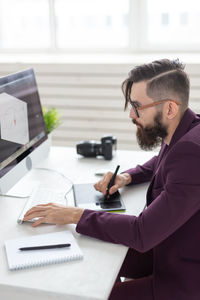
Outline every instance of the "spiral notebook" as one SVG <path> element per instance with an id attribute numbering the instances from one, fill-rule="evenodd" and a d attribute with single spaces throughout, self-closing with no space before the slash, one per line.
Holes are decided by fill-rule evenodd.
<path id="1" fill-rule="evenodd" d="M 78 260 L 83 258 L 83 254 L 76 241 L 74 237 L 70 231 L 60 231 L 62 232 L 57 232 L 46 234 L 30 236 L 5 241 L 5 245 L 7 257 L 8 265 L 10 270 L 16 270 L 45 265 L 65 262 L 74 260 Z M 24 247 L 41 246 L 45 245 L 60 244 L 64 243 L 69 243 L 72 245 L 69 247 L 61 248 L 36 250 L 24 251 L 20 251 L 19 248 Z"/>

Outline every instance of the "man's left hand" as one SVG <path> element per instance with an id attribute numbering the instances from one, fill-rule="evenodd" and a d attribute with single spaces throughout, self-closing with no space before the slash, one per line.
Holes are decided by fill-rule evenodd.
<path id="1" fill-rule="evenodd" d="M 31 208 L 31 209 L 27 211 L 24 217 L 23 221 L 27 221 L 35 218 L 39 218 L 38 220 L 34 222 L 32 226 L 35 227 L 42 223 L 63 224 L 77 224 L 79 221 L 83 213 L 84 209 L 79 208 L 75 207 L 67 207 L 63 205 L 60 205 L 52 203 L 47 203 L 49 204 L 41 204 Z"/>

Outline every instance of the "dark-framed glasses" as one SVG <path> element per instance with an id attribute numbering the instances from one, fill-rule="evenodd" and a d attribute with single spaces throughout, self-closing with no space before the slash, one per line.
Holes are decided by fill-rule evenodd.
<path id="1" fill-rule="evenodd" d="M 151 107 L 161 104 L 164 102 L 169 101 L 176 103 L 178 105 L 180 105 L 180 102 L 170 99 L 165 99 L 158 101 L 145 105 L 139 105 L 137 101 L 135 101 L 129 100 L 130 103 L 138 119 L 140 117 L 139 114 L 139 112 L 137 111 L 141 110 Z"/>

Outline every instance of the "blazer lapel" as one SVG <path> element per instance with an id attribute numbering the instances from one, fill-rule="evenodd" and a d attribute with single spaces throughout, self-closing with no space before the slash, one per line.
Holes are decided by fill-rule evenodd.
<path id="1" fill-rule="evenodd" d="M 152 195 L 152 191 L 155 179 L 155 177 L 159 170 L 160 166 L 162 163 L 163 158 L 169 151 L 178 140 L 191 128 L 192 122 L 196 119 L 194 118 L 198 118 L 195 113 L 194 113 L 188 108 L 185 112 L 177 128 L 176 129 L 169 146 L 164 143 L 163 144 L 159 153 L 157 163 L 156 163 L 152 179 L 151 180 L 149 187 L 147 191 L 147 207 L 153 200 Z"/>

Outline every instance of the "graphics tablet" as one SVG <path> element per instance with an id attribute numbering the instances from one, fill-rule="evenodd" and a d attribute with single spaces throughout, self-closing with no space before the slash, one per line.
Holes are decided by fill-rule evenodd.
<path id="1" fill-rule="evenodd" d="M 100 192 L 96 191 L 92 183 L 90 184 L 75 184 L 73 185 L 73 189 L 75 205 L 78 207 L 95 210 L 112 211 L 125 211 L 125 206 L 121 197 L 120 193 L 117 191 L 115 194 L 111 195 L 109 199 L 105 201 L 104 199 L 104 195 Z"/>

